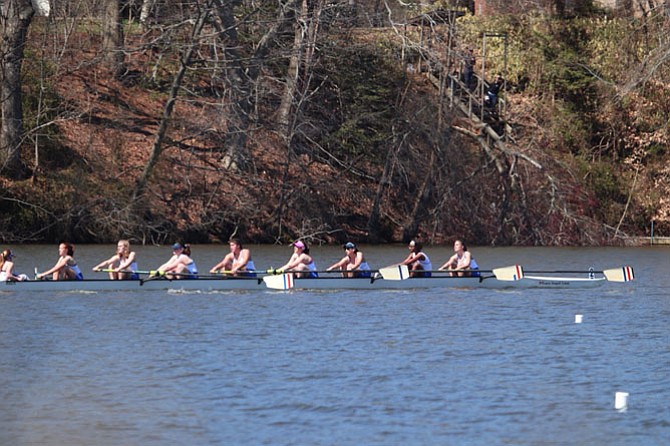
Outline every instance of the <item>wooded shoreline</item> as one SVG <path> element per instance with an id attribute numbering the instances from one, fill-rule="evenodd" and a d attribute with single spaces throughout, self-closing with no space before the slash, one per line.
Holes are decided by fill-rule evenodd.
<path id="1" fill-rule="evenodd" d="M 59 242 L 96 243 L 132 238 L 134 243 L 159 244 L 176 238 L 212 244 L 240 234 L 251 243 L 283 243 L 300 238 L 319 244 L 404 242 L 416 237 L 430 244 L 449 244 L 455 237 L 495 246 L 533 246 L 649 244 L 647 222 L 656 221 L 658 234 L 670 234 L 670 182 L 667 116 L 670 112 L 669 66 L 640 30 L 662 36 L 668 20 L 665 16 L 614 17 L 596 9 L 588 15 L 564 16 L 515 14 L 478 17 L 465 14 L 444 23 L 398 26 L 432 14 L 427 10 L 398 7 L 380 17 L 379 27 L 359 22 L 336 6 L 316 3 L 303 11 L 290 1 L 282 11 L 273 6 L 241 16 L 246 3 L 237 8 L 165 9 L 157 23 L 139 24 L 119 17 L 111 24 L 82 15 L 67 20 L 34 18 L 29 28 L 22 69 L 23 127 L 19 154 L 26 178 L 0 177 L 0 239 L 7 243 Z M 459 74 L 468 48 L 475 48 L 475 78 L 479 79 L 467 98 L 447 95 L 447 75 Z M 481 102 L 487 80 L 497 72 L 505 73 L 504 109 L 485 110 Z M 640 74 L 636 53 L 658 56 L 658 71 Z M 491 39 L 484 48 L 481 30 L 494 30 L 506 39 Z M 310 33 L 294 33 L 296 23 L 305 23 Z M 362 1 L 357 18 L 371 12 Z M 666 244 L 665 238 L 654 237 L 653 244 Z"/>

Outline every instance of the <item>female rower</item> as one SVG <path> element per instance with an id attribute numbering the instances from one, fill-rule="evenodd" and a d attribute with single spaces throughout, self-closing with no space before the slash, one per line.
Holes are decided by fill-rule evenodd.
<path id="1" fill-rule="evenodd" d="M 341 269 L 343 277 L 356 277 L 367 278 L 371 277 L 371 273 L 370 268 L 362 252 L 358 250 L 355 244 L 350 241 L 343 246 L 345 251 L 345 256 L 339 261 L 327 268 L 326 271 L 330 271 L 334 269 Z"/>
<path id="2" fill-rule="evenodd" d="M 465 271 L 468 270 L 478 270 L 479 267 L 464 243 L 460 240 L 456 240 L 454 243 L 454 250 L 455 254 L 440 267 L 439 270 L 445 270 L 452 271 L 451 275 L 480 277 L 480 273 L 477 271 Z"/>
<path id="3" fill-rule="evenodd" d="M 14 274 L 14 264 L 13 260 L 15 256 L 10 249 L 4 249 L 0 254 L 0 281 L 23 281 L 29 278 L 24 274 L 18 275 Z"/>
<path id="4" fill-rule="evenodd" d="M 165 275 L 170 279 L 181 279 L 183 278 L 194 279 L 198 278 L 198 272 L 197 267 L 194 261 L 190 256 L 190 245 L 186 244 L 175 243 L 172 247 L 173 255 L 168 261 L 159 267 L 157 271 L 159 276 Z"/>
<path id="5" fill-rule="evenodd" d="M 107 260 L 102 262 L 93 268 L 93 271 L 100 272 L 103 268 L 108 267 L 109 273 L 109 278 L 112 280 L 138 280 L 139 278 L 137 272 L 136 253 L 130 250 L 130 242 L 127 240 L 120 240 L 117 244 L 116 254 Z"/>
<path id="6" fill-rule="evenodd" d="M 298 240 L 293 243 L 294 251 L 288 262 L 276 271 L 280 273 L 288 270 L 294 272 L 296 277 L 309 278 L 317 278 L 318 276 L 316 265 L 313 259 L 309 254 L 309 249 L 302 241 Z"/>
<path id="7" fill-rule="evenodd" d="M 422 251 L 423 247 L 421 243 L 414 240 L 411 240 L 408 246 L 410 252 L 407 258 L 398 265 L 407 265 L 410 271 L 410 277 L 431 277 L 432 264 L 427 254 Z"/>
<path id="8" fill-rule="evenodd" d="M 60 243 L 58 248 L 59 258 L 55 265 L 50 269 L 41 273 L 36 275 L 36 279 L 42 279 L 51 274 L 53 280 L 82 280 L 84 279 L 83 275 L 74 258 L 74 247 L 71 243 Z"/>
<path id="9" fill-rule="evenodd" d="M 256 277 L 255 266 L 249 249 L 243 247 L 240 241 L 235 238 L 231 238 L 229 241 L 230 252 L 216 265 L 209 272 L 215 274 L 220 273 L 250 277 Z"/>

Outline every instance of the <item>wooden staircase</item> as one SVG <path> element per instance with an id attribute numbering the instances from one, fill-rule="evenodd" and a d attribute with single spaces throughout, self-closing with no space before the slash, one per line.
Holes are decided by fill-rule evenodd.
<path id="1" fill-rule="evenodd" d="M 476 139 L 490 158 L 499 161 L 494 149 L 511 156 L 523 158 L 538 168 L 543 168 L 538 162 L 518 151 L 513 149 L 515 142 L 512 135 L 512 128 L 501 116 L 501 110 L 505 109 L 505 102 L 503 98 L 499 98 L 495 111 L 484 107 L 484 100 L 483 93 L 489 85 L 476 74 L 472 75 L 477 82 L 476 88 L 470 89 L 456 75 L 446 74 L 446 70 L 439 70 L 437 77 L 433 71 L 425 73 L 429 80 L 440 92 L 441 97 L 447 100 L 450 108 L 456 110 L 470 122 L 469 128 L 452 125 L 453 128 L 461 133 Z"/>

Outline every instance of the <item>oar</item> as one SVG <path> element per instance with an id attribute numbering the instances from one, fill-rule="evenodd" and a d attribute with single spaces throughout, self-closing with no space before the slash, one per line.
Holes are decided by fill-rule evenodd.
<path id="1" fill-rule="evenodd" d="M 303 274 L 307 273 L 328 274 L 356 273 L 366 272 L 375 273 L 379 271 L 374 269 L 368 270 L 343 270 L 339 269 L 327 270 L 305 270 L 289 269 L 285 270 L 275 269 L 272 268 L 265 271 L 266 274 L 271 275 L 278 275 L 286 273 L 290 273 Z M 257 273 L 261 273 L 258 270 Z"/>
<path id="2" fill-rule="evenodd" d="M 497 268 L 493 269 L 492 272 L 497 280 L 506 281 L 515 281 L 523 279 L 524 275 L 523 267 L 520 265 L 513 265 L 511 266 Z"/>
<path id="3" fill-rule="evenodd" d="M 120 271 L 123 272 L 129 272 L 137 274 L 149 275 L 151 276 L 162 275 L 156 270 L 152 270 L 146 271 L 142 270 L 139 270 L 135 271 Z M 97 272 L 118 272 L 113 269 L 101 269 L 94 271 Z"/>
<path id="4" fill-rule="evenodd" d="M 293 288 L 294 284 L 294 279 L 292 273 L 284 273 L 286 274 L 274 275 L 267 275 L 262 278 L 264 282 L 268 288 L 282 290 L 287 290 Z"/>
<path id="5" fill-rule="evenodd" d="M 519 265 L 512 265 L 514 266 L 503 267 L 490 270 L 494 275 L 496 279 L 503 281 L 515 281 L 523 278 L 523 268 Z M 385 280 L 404 280 L 410 278 L 409 271 L 407 265 L 395 265 L 379 269 L 380 273 Z M 458 272 L 480 272 L 478 273 L 487 272 L 487 270 L 461 270 Z M 454 271 L 448 271 L 430 271 L 432 272 L 449 273 Z"/>
<path id="6" fill-rule="evenodd" d="M 168 272 L 148 271 L 132 271 L 132 273 L 149 275 L 152 280 L 159 278 L 163 278 L 168 275 L 170 276 L 185 277 L 189 277 L 193 275 L 190 273 L 178 273 Z M 233 278 L 238 279 L 252 279 L 256 280 L 257 277 L 246 276 L 242 275 L 238 276 L 234 276 L 221 274 L 200 274 L 200 272 L 197 276 L 198 279 L 217 279 L 224 280 Z M 114 270 L 108 269 L 100 269 L 95 272 L 115 272 Z M 127 273 L 129 271 L 121 271 Z M 149 280 L 149 278 L 144 280 Z"/>
<path id="7" fill-rule="evenodd" d="M 234 272 L 230 270 L 217 270 L 213 272 L 208 273 L 214 276 L 222 276 L 227 277 L 236 276 L 242 276 L 242 277 L 246 274 L 263 274 L 264 272 L 265 271 L 253 270 L 255 271 L 243 270 L 239 270 L 235 272 Z"/>
<path id="8" fill-rule="evenodd" d="M 595 273 L 603 274 L 608 281 L 615 282 L 628 282 L 634 280 L 634 269 L 630 266 L 623 266 L 621 267 L 599 271 L 595 270 L 550 270 L 542 271 L 544 270 L 526 271 L 527 274 L 597 274 Z"/>
<path id="9" fill-rule="evenodd" d="M 602 272 L 608 281 L 617 282 L 628 282 L 634 280 L 634 272 L 633 267 L 629 266 L 623 266 L 623 267 L 605 270 Z"/>
<path id="10" fill-rule="evenodd" d="M 404 280 L 410 277 L 409 271 L 407 265 L 395 265 L 379 269 L 379 272 L 384 280 Z"/>

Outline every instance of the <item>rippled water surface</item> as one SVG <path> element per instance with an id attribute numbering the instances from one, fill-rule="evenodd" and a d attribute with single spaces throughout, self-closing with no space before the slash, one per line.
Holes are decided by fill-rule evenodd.
<path id="1" fill-rule="evenodd" d="M 586 290 L 420 290 L 361 292 L 270 291 L 187 294 L 155 292 L 78 294 L 68 293 L 0 294 L 0 445 L 173 445 L 198 444 L 429 445 L 534 445 L 543 444 L 662 445 L 670 439 L 670 249 L 661 247 L 616 249 L 475 249 L 476 258 L 484 268 L 522 262 L 527 269 L 606 268 L 627 264 L 635 266 L 637 282 Z M 34 263 L 44 270 L 55 262 L 55 247 L 26 247 L 15 261 L 30 271 Z M 291 252 L 286 248 L 255 248 L 257 265 L 281 264 Z M 113 247 L 82 247 L 79 262 L 91 266 L 112 253 Z M 370 255 L 390 263 L 404 257 L 403 247 L 369 249 Z M 201 247 L 201 270 L 209 269 L 225 252 L 225 248 Z M 342 253 L 337 249 L 312 250 L 324 269 Z M 616 391 L 630 392 L 627 411 L 613 409 Z M 145 248 L 143 259 L 158 264 L 169 251 Z M 446 247 L 429 251 L 437 264 L 450 254 Z M 575 324 L 575 314 L 583 314 L 583 323 Z"/>

